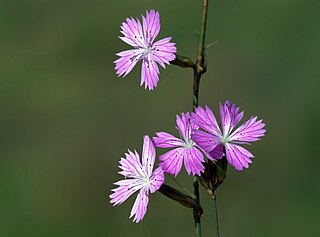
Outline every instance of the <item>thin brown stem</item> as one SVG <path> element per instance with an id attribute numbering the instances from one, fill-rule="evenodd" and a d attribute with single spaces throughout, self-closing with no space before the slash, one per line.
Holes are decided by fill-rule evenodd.
<path id="1" fill-rule="evenodd" d="M 176 58 L 172 61 L 169 63 L 171 64 L 179 66 L 183 68 L 193 68 L 195 71 L 196 66 L 194 62 L 189 58 L 184 56 L 178 55 L 176 55 Z"/>
<path id="2" fill-rule="evenodd" d="M 199 92 L 199 88 L 201 76 L 206 72 L 206 70 L 204 52 L 206 25 L 207 19 L 208 5 L 208 1 L 210 0 L 203 0 L 201 19 L 200 31 L 200 35 L 198 47 L 198 52 L 197 57 L 196 64 L 194 68 L 193 94 L 193 111 L 198 106 Z M 195 209 L 193 209 L 193 213 L 195 222 L 196 234 L 197 237 L 201 237 L 201 223 L 200 221 L 201 217 L 201 213 L 200 213 Z M 195 196 L 195 200 L 200 206 L 199 184 L 199 178 L 198 176 L 194 176 L 193 185 L 193 191 Z"/>
<path id="3" fill-rule="evenodd" d="M 195 200 L 195 199 L 186 194 L 185 194 L 174 188 L 168 185 L 164 184 L 163 183 L 158 191 L 167 197 L 179 203 L 185 207 L 190 208 L 191 208 L 202 214 L 203 212 L 202 208 Z"/>

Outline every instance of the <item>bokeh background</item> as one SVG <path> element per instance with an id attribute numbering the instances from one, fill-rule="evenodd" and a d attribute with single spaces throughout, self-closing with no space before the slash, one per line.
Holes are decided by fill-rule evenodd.
<path id="1" fill-rule="evenodd" d="M 134 197 L 115 209 L 110 205 L 108 196 L 113 182 L 118 180 L 118 161 L 128 148 L 141 151 L 143 134 L 153 135 L 155 131 L 166 131 L 177 134 L 175 127 L 175 114 L 191 110 L 192 104 L 192 70 L 173 66 L 161 71 L 160 83 L 152 93 L 140 87 L 140 67 L 135 68 L 125 79 L 118 79 L 113 68 L 116 52 L 131 48 L 118 39 L 121 22 L 128 16 L 140 16 L 147 9 L 154 8 L 161 12 L 162 28 L 158 38 L 172 35 L 179 54 L 195 58 L 197 46 L 196 32 L 199 27 L 201 0 L 163 1 L 134 0 L 128 1 L 0 0 L 0 221 L 0 236 L 7 237 L 127 236 L 194 236 L 192 212 L 157 193 L 151 196 L 147 214 L 142 222 L 137 225 L 128 219 Z M 221 236 L 319 236 L 320 207 L 319 160 L 319 81 L 320 3 L 315 0 L 261 0 L 225 1 L 210 1 L 206 43 L 219 42 L 207 49 L 208 69 L 201 82 L 200 103 L 218 110 L 218 102 L 230 99 L 246 111 L 245 119 L 255 114 L 264 119 L 267 129 L 266 137 L 249 148 L 256 157 L 250 169 L 240 172 L 230 168 L 225 182 L 218 192 L 218 202 Z M 214 236 L 212 199 L 202 190 L 201 201 L 205 210 L 202 220 L 203 236 Z M 177 179 L 191 190 L 192 178 L 183 171 Z"/>

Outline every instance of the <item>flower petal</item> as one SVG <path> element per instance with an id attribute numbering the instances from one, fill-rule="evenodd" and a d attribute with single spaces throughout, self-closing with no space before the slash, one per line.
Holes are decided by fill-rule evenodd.
<path id="1" fill-rule="evenodd" d="M 229 141 L 237 142 L 241 143 L 246 142 L 254 142 L 261 139 L 259 138 L 265 135 L 264 134 L 266 130 L 262 128 L 266 125 L 262 122 L 262 120 L 257 121 L 257 117 L 252 117 L 232 133 L 229 137 Z"/>
<path id="2" fill-rule="evenodd" d="M 229 112 L 231 121 L 230 120 L 230 124 L 231 128 L 235 127 L 243 117 L 244 113 L 243 111 L 241 112 L 238 111 L 241 109 L 234 104 L 233 105 L 231 101 L 227 100 L 222 107 L 221 103 L 220 106 L 220 115 L 222 119 L 225 115 L 224 111 L 226 108 Z"/>
<path id="3" fill-rule="evenodd" d="M 153 90 L 156 87 L 159 80 L 158 73 L 159 75 L 159 69 L 156 63 L 152 60 L 148 60 L 144 59 L 142 62 L 141 78 L 141 82 L 140 85 L 146 84 L 145 85 L 145 89 L 148 88 L 149 90 Z"/>
<path id="4" fill-rule="evenodd" d="M 150 136 L 144 136 L 144 141 L 142 155 L 142 165 L 147 174 L 148 179 L 152 174 L 152 172 L 155 160 L 156 154 L 155 148 L 153 143 L 149 137 Z"/>
<path id="5" fill-rule="evenodd" d="M 183 146 L 184 144 L 182 140 L 177 138 L 170 134 L 165 132 L 158 132 L 156 133 L 157 137 L 153 137 L 153 139 L 155 146 L 163 148 L 169 148 Z"/>
<path id="6" fill-rule="evenodd" d="M 134 193 L 141 188 L 141 185 L 136 185 L 136 179 L 130 179 L 126 180 L 122 180 L 115 183 L 117 185 L 119 185 L 120 186 L 111 190 L 113 193 L 109 196 L 110 198 L 110 203 L 114 204 L 115 205 L 119 205 L 123 203 L 126 200 Z"/>
<path id="7" fill-rule="evenodd" d="M 194 175 L 201 175 L 201 172 L 204 172 L 204 167 L 202 163 L 203 161 L 204 163 L 204 158 L 201 152 L 195 147 L 192 148 L 186 149 L 185 148 L 184 159 L 184 163 L 186 170 L 189 176 L 191 172 L 193 176 Z"/>
<path id="8" fill-rule="evenodd" d="M 125 77 L 134 67 L 137 63 L 139 61 L 140 61 L 143 55 L 140 49 L 134 49 L 133 50 L 129 50 L 123 51 L 116 54 L 121 57 L 115 61 L 114 60 L 116 73 L 118 76 L 122 76 Z"/>
<path id="9" fill-rule="evenodd" d="M 118 37 L 126 43 L 134 47 L 141 47 L 139 48 L 147 47 L 147 44 L 146 44 L 143 32 L 141 23 L 137 18 L 136 20 L 132 18 L 131 19 L 127 18 L 125 22 L 122 23 L 121 27 L 121 31 L 120 31 L 123 35 L 123 37 Z"/>
<path id="10" fill-rule="evenodd" d="M 217 145 L 213 150 L 209 152 L 205 152 L 207 156 L 210 160 L 215 160 L 220 159 L 222 158 L 224 154 L 223 149 L 223 145 L 221 144 L 219 145 Z"/>
<path id="11" fill-rule="evenodd" d="M 173 38 L 172 37 L 168 37 L 158 41 L 153 44 L 151 52 L 151 58 L 158 63 L 164 68 L 165 68 L 165 64 L 170 64 L 170 61 L 174 60 L 176 56 L 175 55 L 176 51 L 177 52 L 176 46 L 175 48 L 175 43 L 169 41 Z"/>
<path id="12" fill-rule="evenodd" d="M 200 106 L 195 109 L 195 112 L 192 113 L 191 116 L 195 123 L 201 128 L 208 132 L 213 134 L 218 137 L 219 136 L 221 135 L 221 132 L 216 120 L 216 119 L 211 109 L 207 106 L 206 105 L 205 109 Z"/>
<path id="13" fill-rule="evenodd" d="M 232 118 L 232 122 L 231 126 L 235 126 L 240 122 L 243 117 L 244 113 L 243 111 L 241 112 L 239 112 L 240 108 L 238 107 L 236 107 L 236 105 L 231 103 L 231 101 L 227 101 L 225 102 L 229 105 L 227 105 L 229 108 L 230 113 Z"/>
<path id="14" fill-rule="evenodd" d="M 185 113 L 181 113 L 181 119 L 177 114 L 176 118 L 176 122 L 178 127 L 177 128 L 179 132 L 181 137 L 188 140 L 192 137 L 189 136 L 191 136 L 192 128 L 197 128 L 197 127 L 194 123 L 190 121 L 190 115 L 189 113 L 183 114 Z"/>
<path id="15" fill-rule="evenodd" d="M 191 135 L 191 139 L 202 149 L 206 152 L 210 152 L 211 151 L 217 146 L 220 144 L 221 144 L 221 139 L 209 133 L 199 130 L 193 130 L 193 132 Z"/>
<path id="16" fill-rule="evenodd" d="M 160 17 L 158 12 L 152 9 L 151 8 L 150 12 L 146 11 L 146 17 L 142 16 L 143 24 L 143 31 L 145 39 L 148 44 L 152 44 L 154 40 L 158 34 L 160 30 Z"/>
<path id="17" fill-rule="evenodd" d="M 184 152 L 185 148 L 177 148 L 163 154 L 163 155 L 158 156 L 161 163 L 161 166 L 166 173 L 175 175 L 176 176 L 177 176 L 181 169 L 182 165 Z"/>
<path id="18" fill-rule="evenodd" d="M 253 162 L 249 159 L 254 157 L 251 153 L 244 148 L 235 144 L 227 143 L 226 145 L 225 143 L 226 153 L 226 157 L 229 163 L 233 166 L 238 170 L 240 171 L 244 168 L 248 168 L 249 167 L 249 163 L 251 163 Z"/>
<path id="19" fill-rule="evenodd" d="M 129 219 L 130 218 L 134 216 L 134 217 L 133 221 L 137 223 L 141 221 L 146 213 L 149 200 L 148 194 L 146 190 L 144 189 L 142 189 L 138 194 L 131 211 Z"/>
<path id="20" fill-rule="evenodd" d="M 125 154 L 126 158 L 121 158 L 120 162 L 119 160 L 120 165 L 119 168 L 123 171 L 121 171 L 118 173 L 126 177 L 133 178 L 143 177 L 145 176 L 145 172 L 142 167 L 142 163 L 141 165 L 139 154 L 135 151 L 135 153 L 134 153 L 129 150 L 128 149 L 128 153 Z"/>
<path id="21" fill-rule="evenodd" d="M 149 188 L 151 193 L 153 193 L 159 189 L 164 182 L 164 172 L 161 166 L 155 170 L 150 178 L 150 180 L 151 184 Z"/>
<path id="22" fill-rule="evenodd" d="M 221 122 L 223 133 L 224 136 L 229 135 L 229 134 L 233 127 L 231 125 L 232 120 L 230 112 L 228 107 L 219 103 L 220 111 L 220 116 Z"/>

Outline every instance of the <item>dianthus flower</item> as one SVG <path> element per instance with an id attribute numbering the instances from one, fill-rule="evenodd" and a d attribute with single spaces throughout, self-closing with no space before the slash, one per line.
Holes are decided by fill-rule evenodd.
<path id="1" fill-rule="evenodd" d="M 164 171 L 169 174 L 173 174 L 177 176 L 181 169 L 183 161 L 188 174 L 199 175 L 204 171 L 204 167 L 202 163 L 205 159 L 197 146 L 191 139 L 191 133 L 193 129 L 197 129 L 199 127 L 191 121 L 189 113 L 182 113 L 180 118 L 177 114 L 176 119 L 177 129 L 180 135 L 180 138 L 177 138 L 170 134 L 165 132 L 156 132 L 157 137 L 154 137 L 153 139 L 157 147 L 166 148 L 174 148 L 173 150 L 169 151 L 164 154 L 159 156 L 160 163 Z"/>
<path id="2" fill-rule="evenodd" d="M 244 112 L 239 113 L 239 108 L 237 108 L 235 104 L 232 104 L 227 100 L 223 106 L 220 102 L 220 116 L 222 127 L 222 132 L 213 113 L 210 108 L 206 106 L 205 109 L 199 106 L 191 116 L 194 121 L 202 130 L 193 130 L 193 134 L 191 136 L 192 140 L 207 153 L 214 154 L 216 150 L 220 150 L 224 145 L 226 154 L 227 161 L 238 170 L 249 167 L 249 163 L 253 162 L 249 159 L 254 157 L 251 153 L 240 145 L 243 144 L 249 144 L 258 140 L 263 136 L 266 130 L 262 128 L 266 125 L 260 120 L 257 121 L 257 117 L 252 117 L 246 122 L 234 130 L 235 127 L 240 121 L 243 118 Z M 213 160 L 219 159 L 223 156 L 223 152 L 219 155 L 207 157 Z"/>
<path id="3" fill-rule="evenodd" d="M 132 152 L 130 150 L 125 154 L 126 158 L 121 158 L 119 167 L 122 171 L 118 172 L 126 178 L 113 184 L 120 186 L 112 190 L 113 193 L 110 196 L 110 203 L 117 205 L 121 204 L 137 191 L 139 192 L 133 206 L 131 211 L 130 218 L 134 216 L 133 220 L 137 223 L 142 220 L 146 213 L 149 200 L 149 193 L 153 193 L 158 190 L 164 181 L 164 173 L 161 167 L 159 167 L 153 171 L 153 168 L 155 161 L 156 154 L 154 144 L 148 136 L 144 136 L 144 141 L 142 155 L 142 163 L 141 163 L 139 155 L 136 151 Z"/>
<path id="4" fill-rule="evenodd" d="M 141 85 L 145 84 L 145 89 L 153 90 L 157 85 L 159 78 L 158 74 L 160 73 L 157 64 L 158 62 L 164 69 L 166 64 L 175 59 L 176 48 L 174 43 L 170 42 L 171 36 L 155 42 L 154 41 L 160 30 L 160 18 L 159 13 L 154 10 L 150 10 L 150 12 L 146 11 L 146 17 L 142 16 L 142 23 L 137 19 L 131 18 L 127 18 L 125 22 L 122 23 L 121 30 L 123 37 L 118 37 L 122 40 L 133 47 L 134 49 L 123 51 L 115 55 L 121 57 L 115 61 L 114 60 L 116 73 L 119 76 L 126 76 L 140 60 L 142 61 L 141 78 Z"/>

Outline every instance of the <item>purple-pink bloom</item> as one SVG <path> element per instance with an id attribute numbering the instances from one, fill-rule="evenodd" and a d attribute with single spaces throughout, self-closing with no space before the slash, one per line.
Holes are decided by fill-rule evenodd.
<path id="1" fill-rule="evenodd" d="M 169 62 L 175 59 L 176 48 L 174 43 L 170 42 L 171 36 L 155 42 L 154 41 L 160 30 L 160 17 L 158 12 L 152 9 L 150 12 L 146 11 L 146 17 L 142 16 L 142 23 L 137 19 L 131 18 L 127 18 L 125 22 L 122 23 L 121 30 L 123 37 L 118 37 L 122 40 L 133 47 L 134 49 L 123 51 L 115 55 L 121 57 L 115 61 L 114 60 L 116 73 L 119 76 L 126 76 L 140 60 L 142 60 L 141 81 L 141 85 L 145 84 L 145 89 L 153 90 L 157 85 L 159 79 L 158 74 L 160 73 L 157 64 L 158 62 L 164 69 L 166 64 L 170 64 Z"/>
<path id="2" fill-rule="evenodd" d="M 238 170 L 249 167 L 249 163 L 253 163 L 250 159 L 254 157 L 251 153 L 240 145 L 243 144 L 249 144 L 258 140 L 263 136 L 266 130 L 262 128 L 266 125 L 260 120 L 257 121 L 257 117 L 252 117 L 246 122 L 234 130 L 235 127 L 240 121 L 243 118 L 244 112 L 239 112 L 239 108 L 234 104 L 227 100 L 223 106 L 220 102 L 220 114 L 222 129 L 221 130 L 213 113 L 209 107 L 203 108 L 199 106 L 191 116 L 194 121 L 202 130 L 193 130 L 191 137 L 196 144 L 209 154 L 208 158 L 212 160 L 219 159 L 223 156 L 223 151 L 222 146 L 224 146 L 228 162 Z"/>
<path id="3" fill-rule="evenodd" d="M 160 164 L 165 172 L 177 176 L 182 166 L 183 161 L 188 174 L 199 175 L 204 171 L 204 167 L 202 162 L 204 162 L 204 158 L 202 154 L 196 145 L 191 139 L 191 133 L 193 129 L 197 129 L 199 127 L 194 123 L 192 122 L 189 113 L 182 113 L 180 118 L 177 114 L 176 118 L 177 128 L 181 138 L 177 138 L 170 134 L 165 132 L 157 132 L 156 135 L 158 136 L 153 138 L 154 142 L 157 147 L 166 148 L 174 148 L 174 149 L 160 156 L 159 155 Z"/>
<path id="4" fill-rule="evenodd" d="M 132 152 L 130 150 L 125 154 L 125 158 L 121 158 L 119 167 L 122 171 L 118 172 L 126 178 L 113 184 L 120 186 L 111 190 L 113 192 L 110 196 L 110 201 L 114 206 L 122 204 L 126 200 L 134 193 L 139 190 L 139 192 L 133 206 L 130 214 L 130 218 L 134 216 L 133 220 L 137 223 L 142 220 L 146 213 L 149 199 L 149 192 L 153 193 L 159 189 L 164 182 L 164 172 L 160 166 L 153 171 L 153 167 L 155 162 L 156 153 L 154 145 L 150 138 L 145 135 L 144 140 L 142 155 L 142 163 L 141 163 L 139 155 L 136 151 Z"/>

